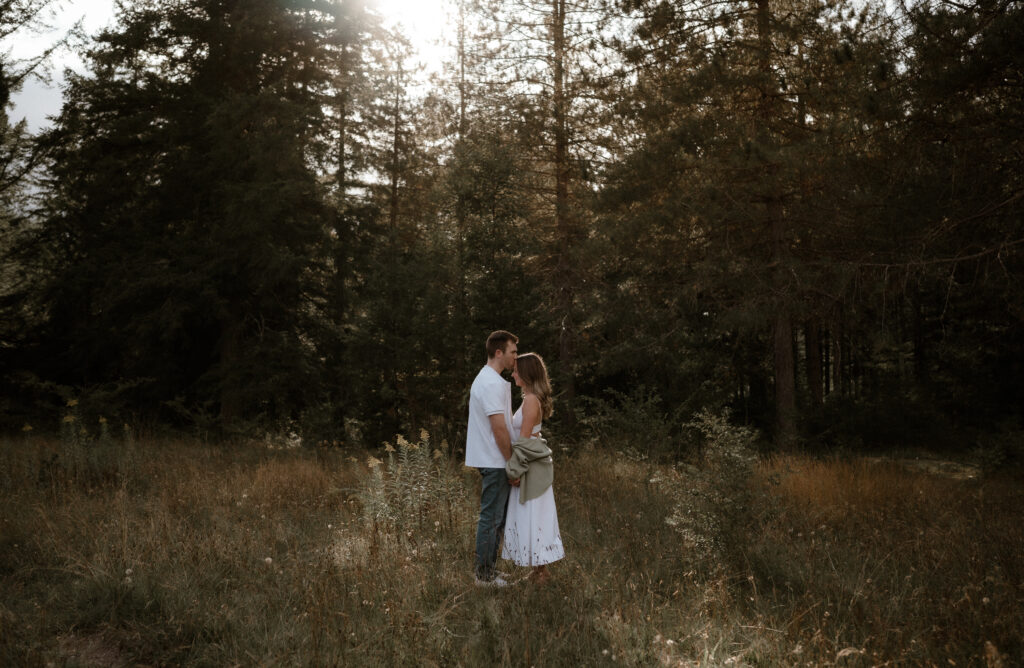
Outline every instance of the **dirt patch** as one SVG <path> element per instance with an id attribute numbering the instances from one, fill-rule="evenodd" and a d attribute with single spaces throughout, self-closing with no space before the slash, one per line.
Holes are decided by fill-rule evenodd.
<path id="1" fill-rule="evenodd" d="M 889 463 L 896 464 L 908 470 L 936 475 L 958 480 L 970 480 L 977 479 L 980 475 L 981 471 L 978 466 L 946 460 L 923 458 L 913 458 L 891 459 L 879 457 L 870 457 L 865 460 L 874 463 Z"/>

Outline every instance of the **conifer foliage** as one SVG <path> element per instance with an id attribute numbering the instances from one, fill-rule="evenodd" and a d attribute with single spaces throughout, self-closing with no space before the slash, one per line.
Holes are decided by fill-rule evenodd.
<path id="1" fill-rule="evenodd" d="M 52 6 L 52 0 L 8 0 L 0 5 L 0 43 L 4 47 L 0 52 L 0 369 L 8 369 L 32 342 L 26 333 L 31 324 L 38 322 L 42 308 L 35 293 L 34 284 L 36 277 L 31 270 L 33 263 L 19 252 L 32 212 L 36 205 L 32 184 L 40 154 L 28 129 L 27 121 L 13 116 L 13 97 L 32 77 L 40 75 L 43 63 L 60 42 L 26 59 L 13 58 L 7 49 L 8 41 L 18 36 L 26 36 L 45 28 L 48 8 Z M 9 402 L 16 390 L 8 377 L 0 386 L 0 404 L 9 409 Z"/>
<path id="2" fill-rule="evenodd" d="M 426 426 L 453 445 L 463 439 L 466 394 L 490 331 L 507 328 L 547 359 L 561 408 L 547 425 L 572 437 L 596 436 L 588 406 L 629 413 L 631 396 L 665 409 L 664 453 L 693 447 L 682 424 L 704 409 L 757 428 L 782 445 L 886 444 L 952 434 L 955 425 L 986 429 L 1021 419 L 1024 216 L 1021 155 L 1024 8 L 1008 1 L 889 3 L 840 0 L 666 1 L 451 0 L 448 63 L 427 78 L 410 41 L 370 0 L 144 0 L 118 3 L 117 23 L 83 43 L 89 71 L 70 75 L 55 125 L 36 138 L 0 117 L 0 213 L 3 217 L 0 358 L 9 397 L 34 388 L 44 415 L 73 394 L 133 421 L 298 430 L 312 442 L 375 445 Z M 25 70 L 1 60 L 0 103 Z M 25 0 L 3 5 L 28 12 L 47 3 Z"/>
<path id="3" fill-rule="evenodd" d="M 53 201 L 37 241 L 55 257 L 46 289 L 51 311 L 43 339 L 51 375 L 70 385 L 99 385 L 132 378 L 139 398 L 151 405 L 174 400 L 215 412 L 227 423 L 252 414 L 282 415 L 304 400 L 315 350 L 304 337 L 323 248 L 324 205 L 315 170 L 314 140 L 324 124 L 319 95 L 326 78 L 319 42 L 320 23 L 316 3 L 194 1 L 123 3 L 117 26 L 101 34 L 89 54 L 92 71 L 71 78 L 57 126 L 41 139 L 48 152 Z"/>

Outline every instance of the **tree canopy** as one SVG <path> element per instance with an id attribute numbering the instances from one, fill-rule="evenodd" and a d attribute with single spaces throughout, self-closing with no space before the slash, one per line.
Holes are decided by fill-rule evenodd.
<path id="1" fill-rule="evenodd" d="M 584 434 L 595 412 L 648 406 L 679 437 L 683 418 L 705 408 L 731 408 L 735 418 L 766 429 L 780 445 L 884 444 L 1018 422 L 1023 416 L 1022 168 L 1024 8 L 1008 0 L 953 4 L 926 0 L 901 6 L 833 0 L 549 2 L 454 2 L 449 64 L 428 81 L 416 70 L 409 43 L 368 3 L 331 0 L 148 0 L 120 3 L 117 23 L 87 42 L 88 72 L 70 75 L 55 125 L 36 137 L 0 116 L 0 210 L 5 218 L 2 352 L 7 429 L 39 417 L 73 394 L 127 420 L 222 430 L 299 429 L 310 441 L 376 444 L 397 432 L 435 425 L 456 442 L 469 386 L 490 330 L 509 329 L 548 360 L 559 393 L 555 424 L 568 436 Z M 10 63 L 0 62 L 4 109 L 17 78 Z"/>

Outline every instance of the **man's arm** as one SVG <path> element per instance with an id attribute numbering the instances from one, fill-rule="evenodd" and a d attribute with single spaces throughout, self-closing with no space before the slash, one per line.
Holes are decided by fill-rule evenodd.
<path id="1" fill-rule="evenodd" d="M 504 414 L 494 414 L 488 416 L 494 436 L 500 451 L 506 461 L 511 458 L 511 443 L 510 436 L 505 421 Z"/>

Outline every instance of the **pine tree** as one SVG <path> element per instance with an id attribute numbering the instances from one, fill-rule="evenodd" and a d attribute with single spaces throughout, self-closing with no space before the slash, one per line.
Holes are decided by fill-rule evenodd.
<path id="1" fill-rule="evenodd" d="M 451 61 L 436 82 L 424 108 L 431 132 L 425 139 L 439 148 L 433 194 L 438 212 L 425 239 L 433 255 L 434 273 L 426 313 L 431 314 L 432 354 L 437 355 L 437 412 L 456 424 L 464 423 L 466 392 L 473 375 L 484 361 L 483 341 L 493 329 L 509 329 L 518 334 L 527 349 L 554 351 L 558 328 L 551 326 L 542 286 L 550 282 L 549 267 L 543 263 L 547 235 L 539 232 L 536 126 L 531 124 L 528 130 L 519 125 L 521 103 L 498 74 L 502 39 L 479 6 L 460 0 L 455 8 L 455 38 L 451 45 Z"/>
<path id="2" fill-rule="evenodd" d="M 571 426 L 575 421 L 574 401 L 578 370 L 576 347 L 584 320 L 580 309 L 581 293 L 587 279 L 585 242 L 588 236 L 590 195 L 596 182 L 594 155 L 601 155 L 600 144 L 605 135 L 594 123 L 602 103 L 596 82 L 607 75 L 609 53 L 604 46 L 603 33 L 613 18 L 607 5 L 595 2 L 568 3 L 563 0 L 521 0 L 511 3 L 488 3 L 483 6 L 483 17 L 496 48 L 491 55 L 490 84 L 504 93 L 501 104 L 522 149 L 530 159 L 531 226 L 544 242 L 538 267 L 547 289 L 542 299 L 543 317 L 554 334 L 558 364 L 552 364 L 563 408 L 558 414 Z"/>
<path id="3" fill-rule="evenodd" d="M 325 38 L 330 81 L 326 130 L 330 148 L 324 177 L 328 194 L 328 233 L 330 240 L 329 264 L 323 282 L 325 289 L 323 312 L 327 326 L 318 338 L 323 341 L 321 364 L 327 384 L 317 407 L 310 410 L 319 415 L 323 436 L 336 441 L 343 424 L 365 417 L 366 405 L 364 397 L 380 385 L 366 382 L 372 374 L 365 368 L 366 340 L 370 335 L 364 330 L 366 285 L 377 272 L 375 255 L 382 233 L 381 202 L 374 192 L 388 123 L 381 101 L 388 86 L 388 47 L 396 37 L 385 29 L 371 2 L 331 2 L 333 19 Z"/>
<path id="4" fill-rule="evenodd" d="M 891 237 L 886 271 L 902 280 L 890 293 L 889 303 L 898 305 L 889 322 L 905 322 L 899 341 L 912 351 L 913 389 L 945 412 L 987 427 L 1008 414 L 1020 420 L 1021 392 L 1018 380 L 1024 351 L 1019 342 L 1024 300 L 1021 284 L 1023 236 L 1021 198 L 1024 188 L 1021 143 L 1024 136 L 1023 100 L 1019 82 L 1024 71 L 1024 10 L 1017 3 L 979 2 L 958 6 L 921 2 L 907 6 L 907 115 L 887 149 L 892 157 L 881 167 L 884 179 L 904 185 L 888 195 L 901 216 L 898 234 Z"/>
<path id="5" fill-rule="evenodd" d="M 384 51 L 375 99 L 360 115 L 373 123 L 367 126 L 365 196 L 372 209 L 372 236 L 363 247 L 366 264 L 354 278 L 351 350 L 358 372 L 356 404 L 360 419 L 366 422 L 369 442 L 376 443 L 413 428 L 431 415 L 436 365 L 425 365 L 438 333 L 431 328 L 433 320 L 426 308 L 426 295 L 435 285 L 437 258 L 428 240 L 437 213 L 431 194 L 436 160 L 424 139 L 423 101 L 412 93 L 416 73 L 409 64 L 412 56 L 410 42 L 399 33 L 391 33 L 381 45 Z"/>
<path id="6" fill-rule="evenodd" d="M 319 38 L 323 17 L 316 2 L 285 7 L 275 2 L 192 1 L 121 3 L 118 26 L 100 35 L 89 54 L 91 72 L 71 77 L 63 110 L 45 141 L 49 151 L 52 210 L 37 244 L 56 257 L 46 291 L 51 313 L 45 334 L 53 365 L 48 374 L 69 385 L 92 386 L 130 380 L 138 386 L 133 402 L 150 411 L 172 398 L 189 411 L 214 412 L 226 427 L 251 418 L 285 419 L 316 390 L 315 343 L 307 338 L 309 302 L 319 288 L 314 280 L 324 236 L 322 195 L 314 166 L 323 119 L 321 102 L 326 81 Z"/>
<path id="7" fill-rule="evenodd" d="M 40 76 L 47 59 L 63 40 L 27 59 L 13 59 L 6 48 L 15 36 L 42 30 L 46 27 L 47 13 L 53 4 L 51 0 L 11 0 L 0 5 L 0 374 L 4 379 L 0 388 L 4 401 L 10 399 L 20 405 L 17 410 L 27 410 L 25 387 L 14 387 L 15 378 L 32 369 L 31 359 L 34 342 L 29 335 L 43 316 L 45 308 L 32 289 L 40 270 L 37 262 L 22 252 L 25 240 L 31 233 L 38 204 L 32 182 L 41 157 L 25 119 L 11 119 L 12 98 L 30 77 Z M 8 405 L 5 414 L 13 416 L 17 411 Z"/>
<path id="8" fill-rule="evenodd" d="M 637 146 L 620 166 L 607 200 L 623 213 L 608 219 L 617 238 L 634 240 L 626 253 L 636 269 L 639 290 L 653 292 L 647 300 L 672 306 L 684 319 L 661 337 L 701 332 L 703 317 L 716 322 L 737 353 L 739 341 L 757 347 L 770 340 L 776 441 L 789 444 L 796 436 L 796 359 L 794 355 L 794 323 L 812 316 L 814 303 L 835 299 L 830 289 L 843 282 L 819 253 L 843 248 L 843 220 L 834 216 L 841 200 L 829 198 L 856 185 L 827 170 L 840 166 L 846 147 L 855 146 L 872 122 L 851 99 L 882 93 L 868 73 L 885 59 L 884 17 L 867 9 L 859 14 L 842 3 L 753 3 L 693 3 L 678 7 L 660 3 L 634 3 L 641 13 L 635 41 L 623 46 L 638 71 L 634 94 L 622 104 L 634 120 Z M 760 364 L 750 365 L 733 358 L 732 382 L 739 396 L 756 394 Z M 858 57 L 842 59 L 842 53 L 853 50 Z"/>

